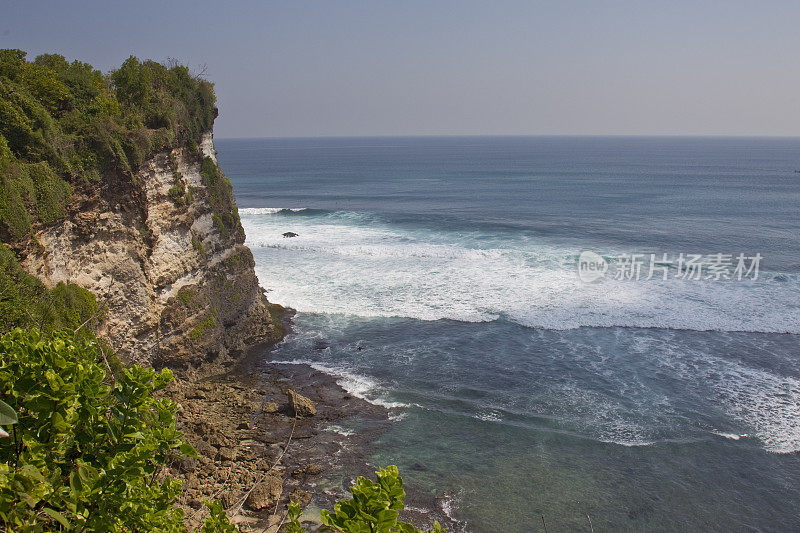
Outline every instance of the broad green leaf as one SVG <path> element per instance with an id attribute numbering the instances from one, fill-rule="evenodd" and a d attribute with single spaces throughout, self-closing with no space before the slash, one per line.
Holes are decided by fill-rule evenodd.
<path id="1" fill-rule="evenodd" d="M 50 508 L 46 507 L 41 510 L 45 513 L 57 521 L 63 526 L 68 529 L 69 523 L 65 517 L 60 513 Z"/>
<path id="2" fill-rule="evenodd" d="M 17 414 L 13 408 L 6 403 L 0 400 L 0 425 L 9 425 L 16 424 L 18 420 Z"/>

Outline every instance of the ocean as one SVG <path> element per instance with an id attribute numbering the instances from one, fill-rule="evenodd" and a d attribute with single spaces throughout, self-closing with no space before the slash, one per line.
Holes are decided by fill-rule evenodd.
<path id="1" fill-rule="evenodd" d="M 297 309 L 293 334 L 267 357 L 277 361 L 308 364 L 334 375 L 353 394 L 387 407 L 394 423 L 375 446 L 374 465 L 397 464 L 408 483 L 440 497 L 444 509 L 473 532 L 543 532 L 542 515 L 551 531 L 800 531 L 800 171 L 800 139 L 579 137 L 423 137 L 217 140 L 220 164 L 232 182 L 259 279 L 270 300 Z M 579 275 L 578 263 L 586 252 L 599 263 L 594 280 Z"/>

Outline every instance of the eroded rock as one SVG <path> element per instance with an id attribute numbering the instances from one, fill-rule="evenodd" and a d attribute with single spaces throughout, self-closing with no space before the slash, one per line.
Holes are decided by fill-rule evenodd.
<path id="1" fill-rule="evenodd" d="M 308 505 L 312 498 L 311 494 L 299 488 L 295 488 L 289 495 L 289 500 L 300 505 L 300 507 L 304 507 Z"/>
<path id="2" fill-rule="evenodd" d="M 287 394 L 290 409 L 293 415 L 300 417 L 308 417 L 316 415 L 316 403 L 304 396 L 297 393 L 293 389 L 288 389 Z"/>
<path id="3" fill-rule="evenodd" d="M 250 493 L 246 501 L 246 505 L 253 510 L 260 510 L 274 507 L 281 495 L 282 491 L 282 480 L 276 476 L 267 476 L 264 481 L 257 484 Z"/>

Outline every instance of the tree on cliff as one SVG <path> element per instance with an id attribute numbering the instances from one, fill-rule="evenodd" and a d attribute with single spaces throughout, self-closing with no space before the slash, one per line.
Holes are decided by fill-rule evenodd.
<path id="1" fill-rule="evenodd" d="M 0 236 L 5 241 L 25 237 L 34 222 L 48 224 L 63 218 L 74 184 L 130 176 L 152 154 L 166 149 L 185 146 L 196 150 L 202 134 L 210 129 L 217 114 L 213 84 L 193 75 L 187 67 L 175 64 L 168 67 L 153 61 L 140 61 L 131 55 L 117 71 L 105 75 L 85 62 L 69 62 L 62 56 L 54 54 L 40 55 L 30 62 L 22 50 L 4 49 L 0 51 Z"/>

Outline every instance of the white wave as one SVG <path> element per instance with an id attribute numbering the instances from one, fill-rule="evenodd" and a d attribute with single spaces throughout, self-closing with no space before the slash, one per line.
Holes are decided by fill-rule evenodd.
<path id="1" fill-rule="evenodd" d="M 714 383 L 718 397 L 726 404 L 731 415 L 753 428 L 753 432 L 767 450 L 776 453 L 792 453 L 800 451 L 800 381 L 786 377 L 780 377 L 760 370 L 740 367 L 730 369 Z"/>
<path id="2" fill-rule="evenodd" d="M 307 208 L 284 208 L 266 207 L 261 208 L 243 208 L 239 209 L 239 215 L 268 215 L 277 214 L 284 211 L 301 212 L 307 210 Z"/>
<path id="3" fill-rule="evenodd" d="M 746 438 L 750 436 L 747 434 L 740 434 L 721 432 L 714 431 L 713 433 L 718 436 L 731 440 L 737 441 L 742 438 Z"/>
<path id="4" fill-rule="evenodd" d="M 263 287 L 271 289 L 270 299 L 306 312 L 365 317 L 405 317 L 426 320 L 448 319 L 469 322 L 493 321 L 502 317 L 527 327 L 551 330 L 567 330 L 582 327 L 628 327 L 800 334 L 800 283 L 795 275 L 772 276 L 765 272 L 759 280 L 743 282 L 653 281 L 619 281 L 608 279 L 588 285 L 580 282 L 575 271 L 576 250 L 547 246 L 540 243 L 474 238 L 470 235 L 408 231 L 359 218 L 329 214 L 285 219 L 244 214 L 242 218 L 256 261 L 256 272 Z M 649 358 L 654 357 L 679 380 L 707 393 L 707 401 L 721 407 L 735 423 L 723 436 L 751 434 L 771 453 L 800 452 L 800 381 L 700 353 L 689 356 L 645 342 L 641 336 L 633 346 Z M 573 414 L 582 412 L 588 433 L 599 440 L 630 446 L 646 446 L 670 437 L 651 428 L 668 427 L 678 414 L 668 405 L 650 409 L 647 399 L 636 405 L 651 419 L 630 418 L 630 405 L 609 403 L 606 397 L 581 397 L 577 391 L 567 391 L 564 411 L 556 413 L 574 421 Z M 317 369 L 332 374 L 351 395 L 391 408 L 409 406 L 377 397 L 378 383 L 349 371 L 306 361 Z M 281 234 L 288 229 L 301 234 L 297 239 L 283 239 Z"/>
<path id="5" fill-rule="evenodd" d="M 381 388 L 375 380 L 368 377 L 356 374 L 344 369 L 305 359 L 295 359 L 293 360 L 275 360 L 270 362 L 278 364 L 306 365 L 316 370 L 337 378 L 337 384 L 343 388 L 350 395 L 386 409 L 411 408 L 411 405 L 399 402 L 390 401 L 376 396 L 373 392 Z"/>
<path id="6" fill-rule="evenodd" d="M 755 437 L 767 451 L 775 453 L 791 453 L 800 451 L 800 380 L 787 376 L 776 374 L 764 369 L 747 366 L 742 362 L 713 355 L 702 349 L 689 349 L 685 345 L 671 346 L 661 341 L 657 347 L 640 346 L 634 348 L 656 361 L 662 372 L 668 372 L 686 387 L 686 394 L 693 394 L 703 402 L 713 405 L 725 412 L 740 430 L 736 432 L 712 430 L 714 434 L 733 440 Z M 699 405 L 696 409 L 706 409 L 705 405 Z"/>
<path id="7" fill-rule="evenodd" d="M 456 531 L 464 532 L 468 531 L 468 523 L 466 520 L 458 518 L 456 516 L 459 506 L 463 499 L 463 490 L 456 493 L 450 492 L 446 493 L 439 500 L 440 507 L 443 513 L 452 521 L 454 526 L 456 526 Z"/>
<path id="8" fill-rule="evenodd" d="M 338 425 L 333 424 L 326 427 L 326 431 L 329 431 L 347 437 L 352 436 L 356 434 L 355 430 L 350 429 L 346 429 Z"/>
<path id="9" fill-rule="evenodd" d="M 486 412 L 480 413 L 475 416 L 478 420 L 490 422 L 502 422 L 501 414 L 497 411 L 490 411 Z"/>
<path id="10" fill-rule="evenodd" d="M 271 298 L 303 312 L 337 313 L 368 317 L 405 317 L 427 320 L 447 319 L 471 322 L 491 321 L 503 317 L 530 328 L 571 329 L 585 326 L 794 333 L 800 335 L 800 283 L 794 275 L 786 281 L 777 281 L 766 275 L 756 281 L 726 282 L 671 280 L 621 281 L 606 279 L 589 285 L 579 281 L 575 269 L 576 250 L 555 248 L 534 242 L 509 242 L 496 237 L 487 244 L 469 235 L 410 231 L 341 216 L 325 215 L 287 219 L 246 215 L 241 218 L 257 262 L 256 271 L 262 286 L 271 290 Z M 289 229 L 300 235 L 295 239 L 284 239 L 281 234 Z"/>

